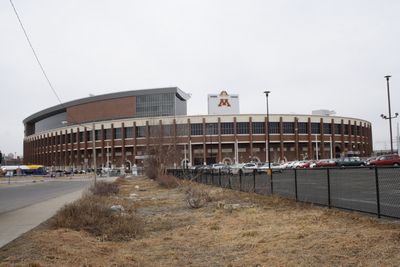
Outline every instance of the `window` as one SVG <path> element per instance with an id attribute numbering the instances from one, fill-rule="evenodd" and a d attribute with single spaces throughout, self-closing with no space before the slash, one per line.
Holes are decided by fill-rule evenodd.
<path id="1" fill-rule="evenodd" d="M 308 134 L 308 123 L 306 122 L 298 122 L 298 134 Z"/>
<path id="2" fill-rule="evenodd" d="M 206 123 L 206 131 L 207 135 L 218 135 L 218 124 L 216 123 Z"/>
<path id="3" fill-rule="evenodd" d="M 136 129 L 136 137 L 145 137 L 146 135 L 146 126 L 137 126 Z"/>
<path id="4" fill-rule="evenodd" d="M 335 134 L 341 134 L 342 133 L 341 128 L 341 124 L 334 124 L 335 132 Z"/>
<path id="5" fill-rule="evenodd" d="M 125 138 L 133 138 L 133 127 L 126 127 L 124 128 L 125 134 Z"/>
<path id="6" fill-rule="evenodd" d="M 108 140 L 112 139 L 112 129 L 103 129 L 103 138 L 104 140 Z"/>
<path id="7" fill-rule="evenodd" d="M 191 124 L 191 135 L 203 135 L 203 124 L 201 123 L 197 123 L 195 124 Z"/>
<path id="8" fill-rule="evenodd" d="M 236 124 L 237 128 L 237 134 L 249 134 L 249 123 L 247 122 L 239 122 Z"/>
<path id="9" fill-rule="evenodd" d="M 122 137 L 122 129 L 120 128 L 114 128 L 114 139 L 121 139 Z"/>
<path id="10" fill-rule="evenodd" d="M 279 122 L 269 122 L 269 133 L 274 134 L 279 134 L 280 132 Z"/>
<path id="11" fill-rule="evenodd" d="M 234 124 L 232 123 L 221 123 L 221 135 L 225 135 L 234 134 Z"/>
<path id="12" fill-rule="evenodd" d="M 101 139 L 101 130 L 95 130 L 95 139 L 96 141 Z M 90 136 L 91 139 L 91 134 L 92 133 L 88 132 Z"/>
<path id="13" fill-rule="evenodd" d="M 77 142 L 77 133 L 72 133 L 72 142 L 75 143 Z"/>
<path id="14" fill-rule="evenodd" d="M 323 126 L 324 134 L 332 134 L 332 125 L 329 123 L 324 123 Z"/>
<path id="15" fill-rule="evenodd" d="M 169 124 L 167 125 L 163 125 L 163 135 L 166 136 L 173 136 L 174 134 L 174 125 Z"/>
<path id="16" fill-rule="evenodd" d="M 252 130 L 253 134 L 265 134 L 265 123 L 263 122 L 253 122 L 252 125 Z"/>
<path id="17" fill-rule="evenodd" d="M 320 123 L 311 123 L 311 133 L 314 134 L 320 134 L 321 130 L 320 127 Z"/>
<path id="18" fill-rule="evenodd" d="M 294 132 L 294 123 L 292 122 L 284 122 L 282 123 L 283 129 L 283 133 L 288 134 L 293 134 Z"/>
<path id="19" fill-rule="evenodd" d="M 163 93 L 159 94 L 143 95 L 136 97 L 136 117 L 145 117 L 160 116 L 173 115 L 175 112 L 175 93 Z"/>
<path id="20" fill-rule="evenodd" d="M 152 137 L 160 137 L 162 133 L 161 134 L 161 129 L 160 125 L 151 125 L 150 127 L 149 125 L 150 135 Z"/>
<path id="21" fill-rule="evenodd" d="M 356 125 L 352 125 L 351 128 L 351 134 L 353 135 L 357 135 L 357 126 Z"/>
<path id="22" fill-rule="evenodd" d="M 176 124 L 177 136 L 188 136 L 189 134 L 189 125 L 187 124 L 178 124 L 177 126 Z"/>
<path id="23" fill-rule="evenodd" d="M 84 142 L 84 132 L 79 132 L 79 142 Z"/>
<path id="24" fill-rule="evenodd" d="M 349 135 L 349 126 L 348 125 L 344 125 L 344 133 L 345 135 Z"/>
<path id="25" fill-rule="evenodd" d="M 357 126 L 356 128 L 357 132 L 357 135 L 361 136 L 361 129 L 362 131 L 361 126 Z"/>
<path id="26" fill-rule="evenodd" d="M 88 141 L 92 141 L 92 132 L 90 131 L 86 131 L 86 140 Z"/>

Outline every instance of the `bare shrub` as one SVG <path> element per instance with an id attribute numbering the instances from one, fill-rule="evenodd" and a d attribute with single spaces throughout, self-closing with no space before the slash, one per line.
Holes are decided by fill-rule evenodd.
<path id="1" fill-rule="evenodd" d="M 155 180 L 159 175 L 159 170 L 158 166 L 159 164 L 156 158 L 154 157 L 148 157 L 150 158 L 146 158 L 144 162 L 144 174 L 149 178 Z"/>
<path id="2" fill-rule="evenodd" d="M 159 175 L 156 179 L 156 180 L 158 183 L 160 185 L 167 188 L 175 188 L 179 186 L 180 185 L 179 180 L 175 177 L 171 175 Z"/>
<path id="3" fill-rule="evenodd" d="M 117 178 L 113 183 L 114 184 L 119 185 L 117 186 L 125 184 L 129 181 L 123 176 L 121 176 Z"/>
<path id="4" fill-rule="evenodd" d="M 189 186 L 186 190 L 186 201 L 189 207 L 192 208 L 200 208 L 204 206 L 205 204 L 211 200 L 209 195 L 208 192 L 202 189 L 190 187 Z"/>
<path id="5" fill-rule="evenodd" d="M 113 212 L 104 200 L 100 197 L 91 195 L 88 195 L 70 204 L 66 205 L 61 209 L 57 213 L 50 222 L 50 225 L 55 228 L 67 228 L 79 231 L 83 230 L 101 238 L 102 240 L 119 241 L 129 240 L 136 237 L 142 230 L 143 226 L 142 220 L 135 214 L 129 214 Z"/>
<path id="6" fill-rule="evenodd" d="M 99 182 L 97 182 L 94 186 L 90 187 L 89 191 L 93 194 L 99 196 L 106 196 L 118 194 L 119 190 L 119 186 L 118 183 L 112 183 L 101 181 Z"/>

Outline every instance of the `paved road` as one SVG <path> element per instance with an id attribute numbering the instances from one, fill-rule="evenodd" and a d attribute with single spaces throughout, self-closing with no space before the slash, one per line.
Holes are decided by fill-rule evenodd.
<path id="1" fill-rule="evenodd" d="M 90 181 L 81 180 L 79 181 L 69 180 L 71 181 L 54 181 L 38 183 L 33 183 L 20 186 L 0 188 L 0 214 L 11 211 L 19 209 L 25 207 L 54 198 L 76 191 L 83 188 L 87 188 L 90 184 Z"/>
<path id="2" fill-rule="evenodd" d="M 21 185 L 13 187 L 0 188 L 0 248 L 19 236 L 35 227 L 55 214 L 57 210 L 67 203 L 76 200 L 81 196 L 83 191 L 87 189 L 91 184 L 91 180 L 71 180 L 67 181 L 52 181 L 40 183 Z"/>

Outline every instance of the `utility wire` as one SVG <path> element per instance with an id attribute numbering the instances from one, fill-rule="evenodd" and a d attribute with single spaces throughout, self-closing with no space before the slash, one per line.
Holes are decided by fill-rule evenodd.
<path id="1" fill-rule="evenodd" d="M 58 94 L 47 75 L 46 71 L 45 71 L 43 66 L 40 61 L 38 56 L 32 44 L 18 13 L 12 1 L 13 0 L 9 0 L 12 7 L 21 27 L 26 38 L 32 51 L 37 62 L 46 80 L 52 91 L 62 106 L 65 107 L 64 103 L 61 100 Z M 90 131 L 91 127 L 84 125 L 80 123 L 76 122 L 76 120 L 70 114 L 70 116 L 73 120 L 72 124 L 73 123 L 83 126 L 89 129 Z"/>
<path id="2" fill-rule="evenodd" d="M 60 103 L 63 104 L 59 96 L 53 86 L 45 71 L 43 66 L 40 61 L 36 52 L 24 27 L 22 22 L 16 9 L 12 1 L 13 0 L 9 0 L 11 5 L 12 5 L 14 12 L 18 20 L 21 27 L 28 42 L 30 47 L 39 66 L 46 80 L 54 94 Z"/>

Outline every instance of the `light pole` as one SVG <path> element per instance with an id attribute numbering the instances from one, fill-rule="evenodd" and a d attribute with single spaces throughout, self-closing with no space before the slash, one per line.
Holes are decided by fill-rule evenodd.
<path id="1" fill-rule="evenodd" d="M 97 179 L 97 170 L 96 155 L 95 132 L 95 124 L 93 121 L 92 126 L 92 152 L 93 156 L 94 174 L 94 185 L 96 185 Z"/>
<path id="2" fill-rule="evenodd" d="M 396 111 L 395 116 L 392 117 L 391 110 L 390 92 L 389 81 L 390 75 L 386 75 L 388 76 L 385 76 L 387 84 L 388 105 L 389 116 L 387 116 L 383 114 L 381 114 L 381 116 L 383 119 L 387 119 L 389 120 L 390 134 L 390 142 L 391 152 L 393 155 L 393 147 L 392 130 L 392 121 L 390 121 L 394 118 L 397 118 L 399 114 Z"/>
<path id="3" fill-rule="evenodd" d="M 214 127 L 210 124 L 208 124 L 207 127 L 208 133 L 209 131 L 210 139 L 210 163 L 213 164 L 213 154 L 212 139 L 212 129 L 213 131 L 212 127 Z"/>
<path id="4" fill-rule="evenodd" d="M 264 91 L 265 95 L 266 95 L 266 99 L 267 115 L 267 138 L 268 138 L 267 142 L 268 158 L 269 170 L 271 169 L 270 154 L 270 132 L 269 115 L 269 108 L 268 97 L 271 92 L 272 91 Z"/>

